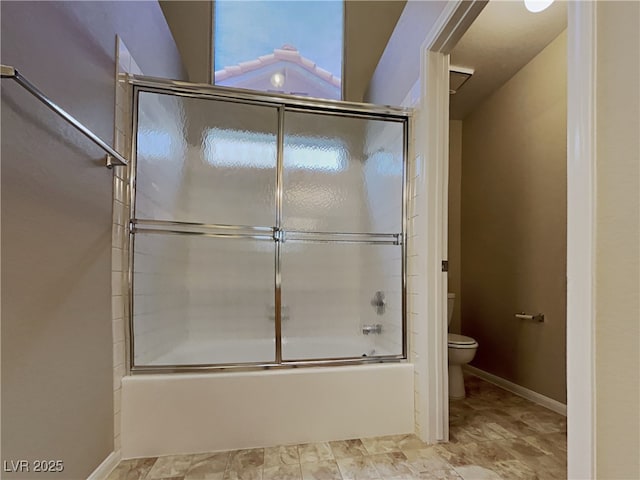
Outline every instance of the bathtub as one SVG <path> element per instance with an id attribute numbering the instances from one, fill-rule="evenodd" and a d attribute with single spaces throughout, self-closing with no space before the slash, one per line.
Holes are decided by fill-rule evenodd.
<path id="1" fill-rule="evenodd" d="M 122 381 L 121 434 L 122 458 L 133 458 L 174 454 L 206 452 L 409 433 L 414 432 L 414 369 L 410 362 L 328 367 L 293 368 L 240 372 L 160 374 L 137 374 L 125 377 Z"/>
<path id="2" fill-rule="evenodd" d="M 273 339 L 255 339 L 236 342 L 230 341 L 215 342 L 192 339 L 179 344 L 171 350 L 143 364 L 150 366 L 173 365 L 190 365 L 256 363 L 267 363 L 274 362 L 275 348 Z M 397 355 L 402 353 L 400 345 L 397 352 L 393 352 L 374 347 L 373 337 L 349 338 L 323 337 L 303 338 L 290 337 L 282 339 L 283 356 L 284 360 L 299 360 L 329 358 L 368 357 L 374 356 Z"/>

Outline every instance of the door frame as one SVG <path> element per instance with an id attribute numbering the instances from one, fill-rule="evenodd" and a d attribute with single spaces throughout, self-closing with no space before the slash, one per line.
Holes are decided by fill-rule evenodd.
<path id="1" fill-rule="evenodd" d="M 596 2 L 569 2 L 567 6 L 568 30 L 567 69 L 568 80 L 567 115 L 567 358 L 568 478 L 595 478 L 595 427 L 594 414 L 595 384 L 594 339 L 595 317 L 594 293 L 595 211 L 595 126 Z M 426 359 L 431 375 L 427 407 L 435 424 L 426 430 L 424 439 L 433 442 L 448 440 L 448 401 L 446 333 L 447 329 L 446 307 L 447 277 L 441 270 L 439 263 L 447 258 L 448 210 L 448 123 L 449 119 L 448 86 L 449 53 L 488 2 L 484 0 L 458 1 L 448 3 L 422 45 L 420 78 L 422 123 L 417 123 L 423 135 L 416 135 L 416 155 L 424 155 L 427 178 L 427 266 L 426 273 L 428 340 Z"/>

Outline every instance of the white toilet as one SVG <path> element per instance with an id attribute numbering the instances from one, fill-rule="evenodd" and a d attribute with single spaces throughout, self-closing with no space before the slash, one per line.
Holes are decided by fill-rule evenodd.
<path id="1" fill-rule="evenodd" d="M 448 333 L 448 354 L 449 388 L 449 398 L 454 400 L 465 398 L 465 390 L 462 370 L 461 366 L 468 363 L 474 358 L 478 345 L 477 341 L 470 337 L 452 333 Z M 450 324 L 453 314 L 453 310 L 455 302 L 455 294 L 449 292 L 448 297 L 448 324 Z"/>

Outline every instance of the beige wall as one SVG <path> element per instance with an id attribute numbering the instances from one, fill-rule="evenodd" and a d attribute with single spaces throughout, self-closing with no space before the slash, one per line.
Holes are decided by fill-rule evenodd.
<path id="1" fill-rule="evenodd" d="M 212 43 L 211 36 L 213 17 L 213 3 L 209 1 L 167 0 L 161 0 L 160 4 L 180 53 L 190 81 L 198 83 L 210 83 L 212 79 Z"/>
<path id="2" fill-rule="evenodd" d="M 111 269 L 112 173 L 102 166 L 104 154 L 8 79 L 2 83 L 2 459 L 61 459 L 65 468 L 61 474 L 42 474 L 37 477 L 85 479 L 113 450 L 113 368 L 111 314 Z M 151 2 L 2 2 L 2 62 L 17 66 L 23 74 L 110 144 L 113 137 L 115 77 L 115 35 L 119 34 L 150 75 L 182 77 L 179 55 L 158 5 Z M 33 478 L 35 474 L 3 474 L 3 478 Z"/>
<path id="3" fill-rule="evenodd" d="M 419 78 L 420 70 L 420 49 L 427 35 L 444 9 L 447 2 L 443 1 L 432 1 L 410 0 L 406 4 L 402 12 L 374 71 L 364 96 L 365 101 L 378 104 L 389 105 L 400 105 Z"/>
<path id="4" fill-rule="evenodd" d="M 461 185 L 462 163 L 462 120 L 451 120 L 449 124 L 449 160 L 448 205 L 448 260 L 449 264 L 448 279 L 448 292 L 456 295 L 452 319 L 448 329 L 450 333 L 460 333 L 461 325 L 461 306 L 462 302 L 461 291 Z"/>
<path id="5" fill-rule="evenodd" d="M 565 340 L 566 336 L 566 36 L 564 32 L 496 92 L 464 119 L 462 149 L 462 207 L 461 220 L 462 242 L 462 333 L 476 338 L 480 346 L 472 365 L 561 402 L 566 402 Z M 540 324 L 514 318 L 516 312 L 545 313 L 545 323 Z"/>
<path id="6" fill-rule="evenodd" d="M 369 1 L 358 0 L 346 2 L 345 10 L 344 93 L 344 100 L 359 102 L 363 101 L 366 89 L 399 18 L 406 4 L 406 0 L 381 0 Z"/>
<path id="7" fill-rule="evenodd" d="M 605 2 L 598 4 L 597 10 L 596 133 L 596 277 L 595 381 L 596 385 L 596 470 L 598 479 L 640 479 L 640 320 L 640 136 L 640 98 L 639 94 L 640 72 L 640 4 L 636 2 Z"/>

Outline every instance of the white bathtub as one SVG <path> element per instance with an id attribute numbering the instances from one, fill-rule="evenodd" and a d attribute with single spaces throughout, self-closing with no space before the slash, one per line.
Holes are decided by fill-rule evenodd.
<path id="1" fill-rule="evenodd" d="M 144 364 L 149 366 L 172 365 L 259 363 L 269 363 L 274 361 L 275 349 L 273 340 L 251 339 L 253 340 L 214 342 L 208 341 L 188 340 L 178 345 L 170 351 Z M 322 337 L 306 338 L 297 338 L 283 338 L 282 344 L 284 360 L 291 360 L 380 356 L 401 354 L 400 346 L 398 352 L 390 352 L 374 348 L 373 337 L 349 338 Z"/>
<path id="2" fill-rule="evenodd" d="M 411 363 L 392 363 L 334 367 L 321 367 L 223 373 L 179 374 L 150 374 L 127 376 L 122 381 L 121 433 L 123 458 L 130 458 L 185 453 L 194 453 L 376 436 L 414 432 L 414 369 Z"/>

